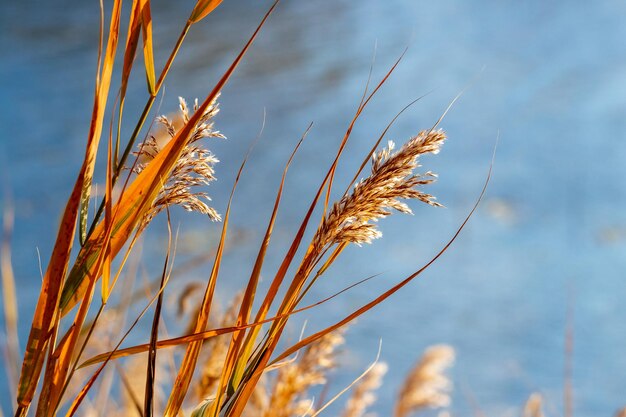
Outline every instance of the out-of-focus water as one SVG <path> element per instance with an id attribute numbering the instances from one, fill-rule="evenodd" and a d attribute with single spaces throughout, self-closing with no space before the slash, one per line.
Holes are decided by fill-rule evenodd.
<path id="1" fill-rule="evenodd" d="M 380 224 L 385 237 L 370 246 L 350 249 L 312 296 L 315 300 L 375 272 L 381 277 L 344 295 L 308 316 L 308 332 L 332 322 L 424 264 L 451 236 L 479 194 L 497 137 L 499 141 L 493 177 L 484 203 L 449 252 L 412 284 L 350 328 L 345 368 L 337 379 L 341 384 L 358 374 L 376 354 L 380 337 L 383 341 L 382 358 L 391 365 L 376 410 L 386 416 L 400 381 L 426 345 L 450 342 L 457 350 L 453 412 L 468 415 L 477 403 L 486 415 L 516 415 L 531 390 L 544 391 L 552 416 L 561 411 L 567 306 L 570 298 L 574 329 L 573 377 L 575 409 L 578 416 L 607 416 L 626 404 L 626 328 L 624 324 L 626 208 L 626 5 L 618 1 L 458 1 L 366 0 L 358 2 L 330 0 L 308 2 L 292 0 L 282 3 L 222 95 L 218 127 L 230 138 L 211 147 L 221 160 L 211 194 L 218 209 L 223 213 L 236 168 L 266 115 L 265 131 L 254 151 L 235 199 L 232 222 L 248 238 L 227 256 L 220 291 L 225 294 L 245 278 L 267 218 L 283 164 L 309 121 L 315 124 L 292 169 L 266 275 L 276 266 L 359 101 L 376 44 L 374 79 L 380 78 L 408 45 L 403 62 L 357 124 L 337 181 L 343 187 L 385 124 L 410 100 L 429 92 L 391 131 L 390 137 L 399 142 L 433 124 L 456 94 L 470 86 L 442 123 L 450 138 L 440 156 L 425 158 L 423 168 L 440 173 L 440 181 L 429 189 L 448 207 L 444 210 L 415 205 L 415 217 L 396 215 Z M 65 1 L 0 3 L 0 174 L 3 184 L 2 205 L 9 189 L 17 212 L 12 245 L 24 341 L 39 287 L 38 249 L 45 267 L 60 214 L 83 156 L 92 96 L 98 21 L 97 2 Z M 167 84 L 161 112 L 173 111 L 178 96 L 204 97 L 268 7 L 268 2 L 228 1 L 192 31 Z M 162 64 L 193 2 L 153 2 L 158 68 Z M 185 246 L 205 245 L 219 229 L 200 216 L 176 212 Z M 126 107 L 127 120 L 138 115 L 146 96 L 140 71 Z M 148 267 L 162 263 L 163 244 L 158 233 L 145 245 Z"/>

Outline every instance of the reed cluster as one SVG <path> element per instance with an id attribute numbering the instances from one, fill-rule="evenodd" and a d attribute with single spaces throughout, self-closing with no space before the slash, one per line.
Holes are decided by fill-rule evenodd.
<path id="1" fill-rule="evenodd" d="M 8 245 L 3 241 L 1 261 L 7 338 L 6 366 L 15 401 L 14 416 L 101 415 L 229 416 L 318 416 L 345 394 L 342 417 L 368 416 L 387 367 L 378 360 L 349 386 L 333 395 L 329 377 L 339 364 L 345 326 L 404 287 L 445 252 L 470 217 L 431 262 L 374 297 L 338 321 L 290 345 L 283 335 L 291 316 L 312 309 L 328 300 L 303 306 L 304 297 L 350 244 L 365 245 L 382 236 L 376 222 L 396 212 L 411 214 L 411 199 L 437 207 L 436 199 L 422 189 L 437 177 L 429 171 L 419 173 L 421 155 L 438 153 L 447 136 L 436 127 L 419 132 L 396 150 L 393 141 L 378 151 L 387 129 L 376 139 L 346 191 L 334 202 L 335 178 L 341 156 L 360 115 L 397 66 L 397 61 L 380 81 L 367 89 L 330 163 L 288 248 L 280 253 L 281 264 L 274 272 L 264 268 L 289 166 L 302 141 L 296 145 L 275 193 L 274 204 L 247 283 L 222 314 L 218 310 L 215 294 L 230 223 L 230 200 L 221 215 L 214 207 L 205 188 L 215 180 L 216 157 L 209 149 L 212 140 L 225 138 L 214 126 L 218 96 L 277 5 L 273 4 L 226 71 L 201 100 L 190 106 L 180 98 L 178 114 L 155 117 L 156 128 L 147 128 L 154 102 L 189 31 L 212 13 L 221 0 L 196 0 L 162 71 L 155 72 L 150 0 L 133 0 L 127 11 L 120 0 L 112 0 L 107 29 L 102 24 L 92 115 L 84 159 L 67 202 L 45 272 L 22 361 L 17 342 L 15 292 Z M 186 312 L 186 332 L 172 337 L 165 334 L 164 298 L 172 298 L 168 285 L 172 277 L 175 240 L 171 228 L 161 275 L 157 278 L 147 299 L 128 296 L 132 271 L 128 264 L 139 240 L 156 216 L 166 216 L 173 205 L 203 214 L 209 221 L 222 222 L 210 272 L 200 288 L 202 294 Z M 451 382 L 445 372 L 455 358 L 450 346 L 436 346 L 428 349 L 402 385 L 392 415 L 405 417 L 429 408 L 444 409 L 450 405 Z M 129 137 L 121 137 L 126 92 L 141 39 L 146 86 L 146 103 Z M 143 344 L 127 346 L 126 339 L 142 318 L 152 315 L 150 336 Z M 104 197 L 92 196 L 96 157 L 106 158 Z M 106 116 L 114 121 L 106 133 L 106 156 L 98 155 Z M 539 400 L 531 398 L 523 415 L 541 416 Z M 128 30 L 124 42 L 120 29 L 124 13 L 128 11 Z M 140 314 L 126 325 L 130 306 L 140 307 Z M 187 305 L 190 291 L 179 296 L 181 306 Z M 270 279 L 268 288 L 259 285 L 261 274 Z M 111 295 L 116 294 L 121 301 L 111 306 Z M 121 76 L 116 84 L 113 79 L 117 65 Z M 10 216 L 5 216 L 5 232 L 10 229 Z M 124 56 L 121 65 L 116 64 L 116 56 Z M 369 160 L 369 174 L 362 174 Z"/>

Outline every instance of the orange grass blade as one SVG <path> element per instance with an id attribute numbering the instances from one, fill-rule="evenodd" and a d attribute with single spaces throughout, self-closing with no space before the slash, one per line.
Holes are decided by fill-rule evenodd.
<path id="1" fill-rule="evenodd" d="M 181 406 L 189 386 L 201 346 L 201 342 L 193 342 L 188 346 L 166 406 L 164 416 L 176 416 L 179 412 Z M 216 282 L 219 272 L 230 212 L 231 204 L 234 192 L 247 159 L 247 155 L 240 168 L 232 190 L 223 224 L 222 232 L 214 263 L 195 327 L 196 331 L 201 331 L 205 329 L 207 325 Z M 254 32 L 240 53 L 220 81 L 216 86 L 212 95 L 217 95 L 223 85 L 239 63 L 278 3 L 277 0 L 267 12 Z M 197 113 L 203 114 L 199 110 Z"/>
<path id="2" fill-rule="evenodd" d="M 42 287 L 32 323 L 23 363 L 18 390 L 18 410 L 17 415 L 25 415 L 32 400 L 43 365 L 44 353 L 53 329 L 60 318 L 56 311 L 58 305 L 60 290 L 67 268 L 75 232 L 79 205 L 82 196 L 89 192 L 102 125 L 103 112 L 106 105 L 106 98 L 102 98 L 108 91 L 117 41 L 117 34 L 121 9 L 121 0 L 116 0 L 113 9 L 109 40 L 102 73 L 102 78 L 97 88 L 94 103 L 93 117 L 90 129 L 85 158 L 72 192 L 66 206 L 49 264 L 43 280 Z"/>
<path id="3" fill-rule="evenodd" d="M 108 143 L 106 181 L 105 196 L 105 227 L 107 231 L 106 238 L 105 237 L 106 243 L 104 249 L 104 256 L 103 275 L 101 295 L 103 304 L 106 304 L 110 294 L 111 287 L 110 283 L 112 255 L 110 245 L 110 232 L 112 225 L 112 203 L 113 193 L 112 189 L 113 185 L 112 182 L 113 156 L 112 152 L 113 152 L 112 136 L 110 134 Z"/>
<path id="4" fill-rule="evenodd" d="M 156 92 L 156 80 L 154 64 L 152 26 L 152 21 L 150 7 L 150 0 L 140 0 L 141 6 L 141 20 L 143 39 L 144 62 L 149 93 L 153 96 Z"/>
<path id="5" fill-rule="evenodd" d="M 86 170 L 82 186 L 80 218 L 80 232 L 81 242 L 85 240 L 86 236 L 86 227 L 93 174 L 93 170 L 97 153 L 97 145 L 99 143 L 107 102 L 115 59 L 117 51 L 120 23 L 122 0 L 115 0 L 111 17 L 108 40 L 101 71 L 98 75 L 92 115 L 92 119 L 89 133 L 88 144 L 95 143 L 96 146 L 89 158 L 86 158 L 90 165 L 90 169 Z"/>
<path id="6" fill-rule="evenodd" d="M 188 335 L 167 339 L 161 340 L 157 342 L 157 349 L 173 347 L 179 346 L 183 344 L 201 340 L 206 340 L 218 336 L 257 327 L 275 321 L 279 319 L 312 309 L 327 302 L 357 286 L 362 284 L 378 276 L 379 275 L 373 275 L 354 283 L 347 287 L 325 298 L 314 303 L 282 315 L 268 318 L 262 321 L 236 326 L 213 329 Z M 88 367 L 104 361 L 116 359 L 146 352 L 150 346 L 148 343 L 107 352 L 95 356 L 87 360 L 79 365 L 78 369 Z"/>
<path id="7" fill-rule="evenodd" d="M 53 415 L 59 406 L 68 383 L 68 372 L 72 375 L 74 370 L 70 371 L 70 366 L 75 353 L 77 344 L 92 300 L 95 289 L 96 279 L 92 275 L 88 282 L 88 286 L 73 323 L 62 339 L 64 343 L 54 350 L 53 355 L 53 361 L 48 362 L 43 385 L 44 389 L 40 398 L 39 404 L 39 408 L 46 411 L 49 415 Z M 108 266 L 109 271 L 106 271 L 106 264 L 110 262 L 108 249 L 105 249 L 98 258 L 95 269 L 98 275 L 104 268 L 105 274 L 110 274 L 110 265 Z M 111 223 L 108 223 L 104 241 L 105 248 L 109 248 Z M 91 334 L 92 327 L 79 353 L 80 354 L 85 346 Z M 100 315 L 106 302 L 104 300 L 96 318 Z M 111 137 L 109 143 L 109 157 L 111 154 Z"/>
<path id="8" fill-rule="evenodd" d="M 258 283 L 275 222 L 288 169 L 296 153 L 310 129 L 310 124 L 292 152 L 285 166 L 269 222 L 250 277 L 239 310 L 236 326 L 247 324 L 250 317 Z M 232 336 L 224 362 L 215 398 L 212 403 L 207 405 L 199 415 L 204 416 L 215 414 L 221 405 L 223 396 L 227 388 L 229 393 L 233 393 L 240 380 L 244 370 L 245 361 L 241 361 L 242 358 L 247 357 L 252 346 L 244 344 L 245 332 L 235 331 Z M 244 351 L 241 355 L 242 344 Z"/>
<path id="9" fill-rule="evenodd" d="M 122 70 L 122 77 L 120 93 L 121 102 L 123 104 L 127 88 L 128 81 L 132 68 L 135 56 L 141 29 L 141 25 L 142 13 L 140 0 L 133 0 L 128 29 L 128 33 L 125 47 L 124 60 Z"/>
<path id="10" fill-rule="evenodd" d="M 221 4 L 222 0 L 198 0 L 195 6 L 189 19 L 190 23 L 194 24 L 205 18 L 209 14 L 216 8 Z"/>

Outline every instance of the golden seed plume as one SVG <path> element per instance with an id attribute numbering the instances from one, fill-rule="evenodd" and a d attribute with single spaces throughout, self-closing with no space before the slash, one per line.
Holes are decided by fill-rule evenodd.
<path id="1" fill-rule="evenodd" d="M 543 401 L 542 396 L 538 393 L 532 393 L 529 397 L 525 405 L 523 410 L 522 417 L 544 417 L 543 406 Z"/>
<path id="2" fill-rule="evenodd" d="M 369 406 L 375 403 L 376 399 L 375 391 L 381 386 L 383 377 L 387 371 L 388 367 L 387 364 L 381 362 L 374 365 L 371 369 L 353 389 L 352 395 L 346 402 L 342 417 L 363 417 Z"/>
<path id="3" fill-rule="evenodd" d="M 218 212 L 206 203 L 211 200 L 205 191 L 196 191 L 198 187 L 209 185 L 215 178 L 214 166 L 219 160 L 209 151 L 198 145 L 198 141 L 204 138 L 225 138 L 220 132 L 214 129 L 213 119 L 220 109 L 215 101 L 207 109 L 192 132 L 188 145 L 184 149 L 162 189 L 142 223 L 142 227 L 148 224 L 156 214 L 171 205 L 178 205 L 189 211 L 193 211 L 205 214 L 213 221 L 222 220 Z M 158 124 L 145 141 L 139 145 L 139 149 L 135 154 L 138 158 L 137 163 L 133 169 L 134 173 L 140 173 L 182 126 L 189 122 L 189 108 L 184 98 L 179 98 L 179 112 L 172 117 L 160 116 L 156 119 Z M 198 100 L 194 101 L 193 111 L 198 110 Z"/>
<path id="4" fill-rule="evenodd" d="M 524 406 L 524 410 L 522 413 L 522 417 L 544 417 L 543 410 L 543 399 L 540 394 L 536 393 L 531 394 Z"/>
<path id="5" fill-rule="evenodd" d="M 443 372 L 453 364 L 455 356 L 454 348 L 447 345 L 436 345 L 428 348 L 406 379 L 400 392 L 395 408 L 394 417 L 404 417 L 416 411 L 426 408 L 439 408 L 448 406 L 451 401 L 449 396 L 453 384 Z"/>
<path id="6" fill-rule="evenodd" d="M 391 209 L 404 213 L 413 214 L 408 205 L 400 200 L 416 199 L 433 206 L 441 206 L 434 197 L 421 191 L 418 187 L 432 183 L 436 177 L 434 173 L 415 174 L 414 170 L 419 167 L 419 156 L 428 153 L 437 154 L 446 137 L 443 131 L 424 131 L 413 137 L 397 151 L 393 152 L 395 144 L 390 141 L 388 147 L 372 155 L 371 175 L 356 184 L 350 193 L 334 204 L 318 230 L 314 239 L 314 247 L 320 249 L 330 244 L 349 243 L 363 244 L 370 243 L 374 239 L 382 237 L 374 222 L 391 214 Z"/>
<path id="7" fill-rule="evenodd" d="M 325 384 L 328 372 L 336 366 L 335 359 L 336 349 L 344 343 L 343 332 L 339 330 L 328 334 L 309 346 L 301 353 L 301 357 L 295 362 L 287 364 L 279 369 L 274 383 L 273 390 L 263 417 L 287 417 L 308 415 L 314 411 L 312 399 L 308 397 L 308 390 L 314 386 Z"/>

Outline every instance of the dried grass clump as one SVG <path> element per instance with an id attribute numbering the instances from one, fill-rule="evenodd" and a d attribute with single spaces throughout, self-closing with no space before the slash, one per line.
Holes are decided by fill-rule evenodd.
<path id="1" fill-rule="evenodd" d="M 406 379 L 399 394 L 394 412 L 394 417 L 404 417 L 425 408 L 440 408 L 450 406 L 450 393 L 452 386 L 451 380 L 443 373 L 454 363 L 455 354 L 454 349 L 447 345 L 436 345 L 427 349 L 420 360 L 409 374 Z"/>
<path id="2" fill-rule="evenodd" d="M 337 365 L 336 350 L 343 343 L 342 328 L 401 289 L 440 257 L 457 237 L 476 207 L 472 210 L 454 235 L 426 265 L 400 280 L 339 320 L 289 346 L 282 336 L 291 317 L 324 303 L 341 293 L 307 306 L 301 305 L 311 287 L 348 245 L 368 243 L 382 235 L 374 223 L 395 211 L 413 213 L 405 201 L 413 199 L 438 207 L 434 197 L 420 190 L 436 178 L 431 172 L 416 173 L 421 155 L 438 152 L 446 137 L 441 130 L 424 130 L 394 152 L 394 143 L 375 153 L 388 128 L 380 135 L 351 182 L 355 182 L 371 157 L 371 174 L 346 191 L 335 204 L 330 201 L 340 158 L 362 112 L 398 65 L 399 59 L 372 90 L 368 81 L 363 97 L 327 170 L 288 249 L 280 255 L 279 266 L 272 272 L 265 265 L 289 167 L 302 141 L 297 144 L 284 169 L 264 235 L 248 279 L 226 313 L 218 313 L 216 291 L 228 240 L 232 195 L 244 170 L 245 160 L 240 167 L 223 217 L 211 206 L 205 187 L 215 180 L 216 157 L 201 144 L 203 138 L 223 138 L 212 122 L 218 111 L 217 98 L 278 3 L 273 4 L 236 57 L 204 97 L 191 108 L 179 98 L 180 112 L 172 117 L 158 116 L 157 127 L 138 148 L 136 143 L 188 31 L 217 8 L 221 0 L 196 0 L 178 39 L 160 73 L 155 72 L 150 0 L 133 0 L 129 8 L 122 8 L 122 0 L 112 0 L 108 31 L 102 26 L 93 110 L 83 163 L 65 208 L 50 260 L 44 275 L 15 392 L 15 417 L 27 417 L 32 410 L 37 417 L 86 414 L 115 415 L 218 417 L 287 417 L 320 414 L 337 396 L 325 404 L 313 403 L 313 395 L 323 386 L 328 386 L 328 373 Z M 168 208 L 174 205 L 206 215 L 212 221 L 222 220 L 210 266 L 202 277 L 203 296 L 191 309 L 187 325 L 168 326 L 172 319 L 163 308 L 174 270 L 175 245 Z M 400 397 L 395 416 L 400 417 L 424 407 L 440 407 L 449 403 L 449 382 L 442 372 L 454 359 L 451 347 L 431 347 L 408 379 Z M 147 286 L 147 300 L 127 296 L 134 278 L 126 264 L 152 219 L 165 210 L 168 214 L 169 237 L 161 271 Z M 128 139 L 121 137 L 125 97 L 140 38 L 142 39 L 148 99 Z M 109 127 L 104 192 L 94 216 L 90 216 L 91 190 L 108 99 L 117 92 L 117 99 L 109 117 L 119 125 Z M 385 369 L 380 364 L 358 379 L 344 413 L 345 417 L 362 416 L 374 400 L 374 392 Z M 152 314 L 149 339 L 129 347 L 127 339 L 144 316 Z M 124 55 L 119 86 L 112 86 L 115 58 Z M 4 287 L 10 289 L 12 279 L 6 266 L 7 253 L 3 243 L 2 268 Z M 110 305 L 113 294 L 128 302 L 117 310 Z M 128 29 L 122 53 L 117 50 L 122 26 Z M 126 313 L 139 311 L 135 318 L 127 326 Z M 5 315 L 12 318 L 13 303 L 6 303 Z M 324 213 L 319 223 L 312 221 L 313 213 Z M 177 335 L 165 337 L 167 328 L 175 328 Z M 260 285 L 262 274 L 268 277 L 269 286 Z M 184 292 L 178 303 L 184 307 L 188 300 Z M 128 11 L 128 26 L 122 24 L 122 15 Z M 134 164 L 126 163 L 129 156 L 135 156 Z M 345 286 L 345 291 L 361 283 Z"/>

